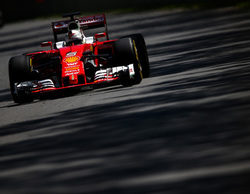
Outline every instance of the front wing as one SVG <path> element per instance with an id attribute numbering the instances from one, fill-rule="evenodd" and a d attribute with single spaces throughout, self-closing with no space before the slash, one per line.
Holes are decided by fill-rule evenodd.
<path id="1" fill-rule="evenodd" d="M 129 76 L 132 77 L 135 75 L 134 68 L 133 64 L 131 64 L 127 66 L 120 66 L 96 71 L 93 82 L 86 83 L 82 84 L 77 84 L 68 86 L 60 87 L 57 80 L 52 78 L 51 79 L 37 80 L 26 81 L 18 83 L 15 84 L 15 91 L 13 91 L 17 94 L 20 92 L 27 92 L 33 94 L 45 93 L 49 92 L 56 91 L 73 88 L 77 87 L 81 87 L 95 85 L 108 83 L 112 82 L 117 81 L 120 79 L 120 72 L 129 72 Z"/>

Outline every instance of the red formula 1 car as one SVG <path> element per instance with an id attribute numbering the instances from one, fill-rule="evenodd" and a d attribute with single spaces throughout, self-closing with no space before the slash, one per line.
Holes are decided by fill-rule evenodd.
<path id="1" fill-rule="evenodd" d="M 135 84 L 139 84 L 143 78 L 148 77 L 150 69 L 147 51 L 144 39 L 141 34 L 137 34 L 129 35 L 119 39 L 110 40 L 108 33 L 105 15 L 98 15 L 86 17 L 76 17 L 79 13 L 64 14 L 65 17 L 70 17 L 70 19 L 60 21 L 52 22 L 52 28 L 54 35 L 54 42 L 52 50 L 52 42 L 45 42 L 41 43 L 41 47 L 50 46 L 51 50 L 30 53 L 12 57 L 9 62 L 9 76 L 11 92 L 14 102 L 18 103 L 31 102 L 35 98 L 53 91 L 57 91 L 81 88 L 85 86 L 91 86 L 104 83 L 119 83 L 125 86 L 131 86 Z M 89 29 L 98 28 L 102 26 L 105 30 L 101 33 L 96 33 L 92 36 L 86 36 L 85 33 L 89 32 Z"/>

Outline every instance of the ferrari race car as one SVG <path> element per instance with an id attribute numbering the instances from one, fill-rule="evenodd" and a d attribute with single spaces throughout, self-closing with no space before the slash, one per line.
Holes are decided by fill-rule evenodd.
<path id="1" fill-rule="evenodd" d="M 107 27 L 105 14 L 85 17 L 77 17 L 78 13 L 64 14 L 64 17 L 71 17 L 61 21 L 52 22 L 52 28 L 54 36 L 54 45 L 51 41 L 41 43 L 41 47 L 50 47 L 50 49 L 37 52 L 28 53 L 13 57 L 9 61 L 9 73 L 10 89 L 14 102 L 19 103 L 32 102 L 35 98 L 51 92 L 70 90 L 75 89 L 77 90 L 85 86 L 93 86 L 108 83 L 122 84 L 124 86 L 131 86 L 135 84 L 139 84 L 143 78 L 148 77 L 150 72 L 148 56 L 144 39 L 141 34 L 134 34 L 123 37 L 119 39 L 110 40 Z M 85 33 L 92 29 L 101 27 L 104 29 L 101 33 L 96 33 L 91 36 L 85 36 Z"/>

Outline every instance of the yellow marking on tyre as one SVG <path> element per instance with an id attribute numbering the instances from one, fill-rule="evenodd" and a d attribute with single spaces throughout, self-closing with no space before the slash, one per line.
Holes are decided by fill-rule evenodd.
<path id="1" fill-rule="evenodd" d="M 30 64 L 31 71 L 32 73 L 33 69 L 32 58 L 30 56 L 30 61 L 29 66 Z"/>
<path id="2" fill-rule="evenodd" d="M 139 71 L 141 79 L 143 79 L 142 69 L 139 58 L 136 46 L 135 42 L 133 39 L 133 44 L 136 56 L 136 58 L 138 62 Z"/>

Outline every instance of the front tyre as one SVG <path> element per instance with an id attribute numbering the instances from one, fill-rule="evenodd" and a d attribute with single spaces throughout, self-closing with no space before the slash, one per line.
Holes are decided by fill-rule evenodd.
<path id="1" fill-rule="evenodd" d="M 150 75 L 150 67 L 148 55 L 146 44 L 144 39 L 143 35 L 138 33 L 139 34 L 133 34 L 123 37 L 126 38 L 130 38 L 135 42 L 138 54 L 138 55 L 140 62 L 142 68 L 143 78 L 148 78 Z"/>
<path id="2" fill-rule="evenodd" d="M 21 82 L 22 82 L 33 79 L 32 78 L 31 65 L 30 61 L 30 57 L 23 55 L 19 55 L 21 56 L 12 57 L 9 61 L 9 77 L 10 89 L 13 100 L 16 103 L 21 103 L 32 102 L 33 100 L 33 98 L 29 90 L 24 90 L 18 91 L 16 85 Z"/>
<path id="3" fill-rule="evenodd" d="M 139 84 L 142 80 L 143 79 L 142 70 L 140 62 L 138 55 L 138 52 L 136 46 L 135 41 L 130 38 L 123 38 L 119 40 L 118 40 L 114 43 L 115 59 L 117 64 L 120 65 L 129 67 L 127 71 L 122 71 L 120 72 L 120 76 L 121 84 L 125 86 L 131 86 L 137 84 Z"/>

